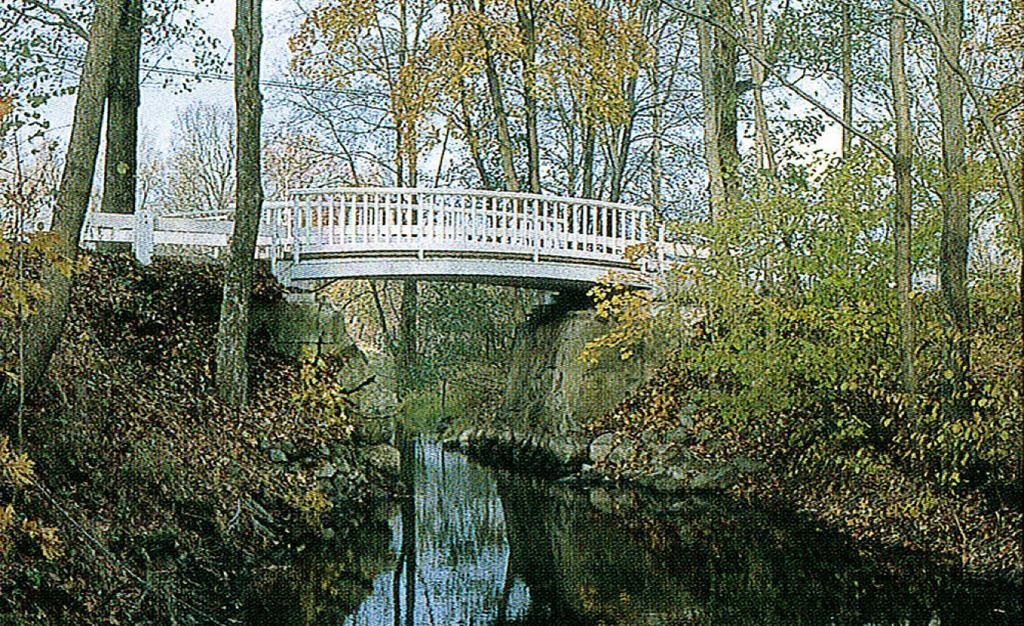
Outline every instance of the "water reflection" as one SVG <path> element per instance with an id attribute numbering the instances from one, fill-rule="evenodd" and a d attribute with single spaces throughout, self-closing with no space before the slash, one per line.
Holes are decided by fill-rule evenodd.
<path id="1" fill-rule="evenodd" d="M 364 513 L 358 524 L 343 524 L 338 526 L 338 536 L 332 541 L 304 550 L 292 563 L 270 564 L 251 574 L 251 581 L 243 598 L 245 624 L 272 624 L 279 626 L 340 625 L 375 592 L 374 582 L 384 572 L 392 571 L 395 566 L 394 552 L 389 548 L 393 534 L 390 523 L 395 507 L 382 504 Z"/>
<path id="2" fill-rule="evenodd" d="M 341 623 L 352 626 L 405 625 L 568 625 L 787 624 L 1018 624 L 1021 618 L 1019 589 L 973 583 L 925 566 L 895 575 L 887 568 L 863 559 L 838 536 L 820 530 L 804 520 L 713 497 L 660 502 L 643 494 L 597 488 L 585 491 L 519 475 L 482 468 L 427 441 L 405 451 L 407 479 L 415 485 L 415 497 L 404 501 L 389 521 L 390 541 L 346 547 L 346 554 L 377 550 L 354 579 L 362 580 L 361 594 L 350 594 L 334 606 L 348 606 L 349 614 L 334 613 L 337 621 L 306 621 L 310 615 L 327 615 L 304 607 L 302 619 L 275 623 Z M 318 554 L 302 567 L 332 571 L 338 564 Z M 307 576 L 304 583 L 322 587 L 323 577 Z M 295 610 L 318 601 L 315 597 L 293 606 Z M 363 577 L 377 567 L 371 581 Z"/>
<path id="3" fill-rule="evenodd" d="M 490 471 L 468 462 L 462 456 L 445 451 L 434 443 L 421 441 L 412 451 L 404 450 L 404 465 L 415 488 L 415 497 L 402 502 L 402 512 L 393 519 L 392 549 L 398 556 L 398 568 L 375 579 L 373 593 L 344 624 L 352 626 L 376 626 L 382 624 L 452 625 L 463 624 L 495 624 L 524 615 L 529 603 L 528 589 L 507 576 L 509 552 L 503 508 L 495 480 Z"/>

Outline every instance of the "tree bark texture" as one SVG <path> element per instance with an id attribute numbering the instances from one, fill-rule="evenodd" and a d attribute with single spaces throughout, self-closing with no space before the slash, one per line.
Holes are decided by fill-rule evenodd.
<path id="1" fill-rule="evenodd" d="M 107 90 L 107 120 L 103 194 L 101 212 L 127 214 L 134 213 L 136 200 L 138 115 L 140 101 L 139 72 L 142 32 L 142 0 L 127 0 L 119 22 Z"/>
<path id="2" fill-rule="evenodd" d="M 536 16 L 533 0 L 518 0 L 516 4 L 517 17 L 524 44 L 523 75 L 524 94 L 523 94 L 527 140 L 527 163 L 529 191 L 535 194 L 541 194 L 539 145 L 537 85 L 536 70 L 537 33 Z"/>
<path id="3" fill-rule="evenodd" d="M 892 89 L 896 136 L 893 164 L 896 187 L 894 213 L 895 278 L 897 290 L 900 328 L 900 355 L 904 390 L 907 396 L 907 414 L 913 413 L 916 384 L 914 368 L 914 327 L 911 294 L 911 286 L 912 180 L 912 156 L 913 142 L 908 89 L 905 68 L 906 16 L 903 5 L 897 0 L 893 0 L 893 14 L 890 26 L 890 80 Z"/>
<path id="4" fill-rule="evenodd" d="M 592 122 L 586 120 L 585 124 L 582 149 L 582 198 L 594 198 L 594 170 L 596 143 L 596 130 Z"/>
<path id="5" fill-rule="evenodd" d="M 774 146 L 768 121 L 763 92 L 767 68 L 758 61 L 751 58 L 750 62 L 756 135 L 761 169 L 767 170 L 773 178 L 777 172 Z M 751 9 L 750 0 L 740 0 L 747 28 L 748 45 L 760 59 L 766 59 L 764 23 L 764 0 L 753 0 L 757 3 Z"/>
<path id="6" fill-rule="evenodd" d="M 608 199 L 613 202 L 619 202 L 622 196 L 625 174 L 633 141 L 633 134 L 636 115 L 637 101 L 636 95 L 638 80 L 637 76 L 632 76 L 627 81 L 624 91 L 626 98 L 628 113 L 626 120 L 617 128 L 612 129 L 612 135 L 616 140 L 613 146 L 611 162 L 612 168 L 609 194 Z"/>
<path id="7" fill-rule="evenodd" d="M 235 88 L 237 135 L 236 160 L 236 211 L 230 252 L 225 273 L 223 295 L 217 339 L 216 370 L 216 387 L 219 399 L 233 406 L 245 405 L 247 396 L 247 365 L 246 360 L 251 293 L 255 267 L 255 248 L 263 195 L 261 179 L 261 137 L 262 97 L 259 89 L 260 59 L 262 41 L 261 0 L 236 0 L 235 49 Z"/>
<path id="8" fill-rule="evenodd" d="M 717 221 L 723 217 L 726 200 L 723 169 L 719 138 L 720 130 L 719 99 L 716 92 L 717 86 L 712 37 L 712 26 L 704 20 L 698 20 L 697 29 L 703 120 L 703 137 L 705 158 L 709 181 L 709 195 L 711 215 L 712 220 Z M 700 11 L 703 15 L 708 15 L 709 7 L 706 0 L 701 0 Z"/>
<path id="9" fill-rule="evenodd" d="M 842 128 L 842 155 L 845 159 L 849 155 L 852 144 L 852 134 L 848 129 L 853 126 L 853 85 L 852 62 L 852 26 L 851 3 L 845 0 L 840 2 L 841 10 L 841 66 L 842 88 L 842 117 L 844 124 Z"/>
<path id="10" fill-rule="evenodd" d="M 947 418 L 965 418 L 970 416 L 970 403 L 965 388 L 970 370 L 971 346 L 971 317 L 967 280 L 970 231 L 970 196 L 963 179 L 967 167 L 965 155 L 965 132 L 963 116 L 964 91 L 953 69 L 938 53 L 936 80 L 941 123 L 943 184 L 940 196 L 942 208 L 942 225 L 940 249 L 940 281 L 944 311 L 951 334 L 947 356 L 947 366 L 954 375 L 948 393 Z M 945 0 L 943 8 L 943 28 L 951 48 L 950 53 L 959 61 L 961 47 L 964 0 Z"/>
<path id="11" fill-rule="evenodd" d="M 515 168 L 514 150 L 505 102 L 501 77 L 495 65 L 491 42 L 482 26 L 477 29 L 485 50 L 485 72 L 488 88 L 488 92 L 495 119 L 499 154 L 506 191 L 516 192 L 520 190 Z M 486 9 L 484 0 L 480 0 L 477 10 L 482 12 Z"/>
<path id="12" fill-rule="evenodd" d="M 658 69 L 655 60 L 655 66 L 651 74 L 652 87 L 657 99 L 651 114 L 651 122 L 652 142 L 650 155 L 651 176 L 650 181 L 651 205 L 656 216 L 662 217 L 661 194 L 662 162 L 662 141 L 661 137 L 662 131 L 662 121 L 664 102 L 660 88 L 660 81 L 658 77 Z"/>
<path id="13" fill-rule="evenodd" d="M 89 204 L 101 135 L 105 100 L 117 30 L 125 0 L 97 0 L 90 25 L 89 39 L 77 92 L 70 141 L 58 191 L 51 230 L 56 239 L 55 250 L 63 259 L 73 265 L 77 258 L 81 231 Z M 37 385 L 45 373 L 61 334 L 69 306 L 74 277 L 51 265 L 42 267 L 40 281 L 49 296 L 25 322 L 24 341 L 24 387 L 27 392 Z M 0 418 L 7 418 L 18 406 L 19 382 L 5 379 L 0 382 Z"/>
<path id="14" fill-rule="evenodd" d="M 738 179 L 738 169 L 740 165 L 740 155 L 738 145 L 738 109 L 739 93 L 736 81 L 738 57 L 738 49 L 735 37 L 731 34 L 735 29 L 715 29 L 713 50 L 715 85 L 715 94 L 718 102 L 717 111 L 719 118 L 717 138 L 722 169 L 725 192 L 728 200 L 735 201 L 740 196 L 740 185 Z M 711 16 L 719 22 L 730 27 L 734 22 L 732 0 L 710 0 Z"/>
<path id="15" fill-rule="evenodd" d="M 407 279 L 402 282 L 402 297 L 400 309 L 400 339 L 398 368 L 400 387 L 400 391 L 404 392 L 412 390 L 417 383 L 418 371 L 418 347 L 416 320 L 418 312 L 418 286 L 415 280 Z"/>

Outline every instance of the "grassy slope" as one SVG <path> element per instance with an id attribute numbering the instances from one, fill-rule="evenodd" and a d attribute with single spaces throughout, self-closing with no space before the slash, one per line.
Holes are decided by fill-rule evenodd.
<path id="1" fill-rule="evenodd" d="M 144 270 L 126 257 L 96 255 L 79 278 L 64 339 L 51 368 L 51 379 L 33 399 L 24 424 L 28 451 L 36 463 L 41 488 L 29 488 L 15 495 L 18 512 L 56 527 L 67 552 L 55 561 L 44 560 L 33 542 L 22 540 L 0 560 L 0 611 L 55 623 L 142 622 L 165 619 L 173 612 L 183 624 L 200 615 L 229 617 L 234 609 L 215 606 L 209 591 L 232 589 L 239 564 L 290 543 L 291 521 L 302 517 L 294 506 L 314 488 L 313 468 L 287 472 L 266 460 L 265 441 L 288 441 L 310 450 L 325 442 L 346 442 L 349 430 L 344 421 L 312 419 L 296 398 L 304 386 L 331 381 L 301 380 L 299 364 L 269 355 L 255 336 L 251 364 L 252 406 L 238 413 L 225 409 L 212 398 L 211 367 L 220 293 L 218 268 L 162 260 Z M 254 298 L 265 302 L 280 297 L 272 280 L 262 275 Z M 356 496 L 385 491 L 384 480 L 369 474 Z"/>

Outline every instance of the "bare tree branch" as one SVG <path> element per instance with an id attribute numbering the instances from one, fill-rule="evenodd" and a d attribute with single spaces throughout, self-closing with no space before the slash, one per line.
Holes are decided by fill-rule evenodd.
<path id="1" fill-rule="evenodd" d="M 58 18 L 60 24 L 85 41 L 89 41 L 89 35 L 85 28 L 80 24 L 66 11 L 41 0 L 22 0 L 28 5 L 39 10 Z"/>
<path id="2" fill-rule="evenodd" d="M 1012 207 L 1019 212 L 1024 211 L 1020 191 L 1014 180 L 1008 157 L 996 133 L 993 118 L 986 101 L 959 62 L 950 52 L 949 41 L 933 18 L 910 0 L 896 0 L 906 8 L 928 29 L 938 48 L 943 60 L 953 71 L 963 84 L 975 106 L 981 119 L 988 139 L 999 164 L 1001 174 L 1005 183 Z"/>
<path id="3" fill-rule="evenodd" d="M 785 87 L 809 104 L 823 113 L 830 119 L 849 131 L 891 161 L 895 160 L 891 150 L 866 133 L 846 123 L 842 118 L 819 100 L 788 79 L 764 58 L 754 52 L 740 38 L 736 38 L 737 45 L 752 59 L 762 66 Z M 708 24 L 717 29 L 729 34 L 733 34 L 725 25 L 704 15 L 695 13 L 676 2 L 670 2 L 671 6 L 680 13 Z"/>

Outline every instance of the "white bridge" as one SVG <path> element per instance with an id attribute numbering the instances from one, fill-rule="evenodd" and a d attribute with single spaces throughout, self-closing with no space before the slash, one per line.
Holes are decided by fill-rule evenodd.
<path id="1" fill-rule="evenodd" d="M 642 287 L 653 272 L 663 269 L 666 257 L 689 253 L 676 245 L 668 256 L 662 228 L 657 228 L 651 208 L 593 200 L 518 193 L 469 190 L 389 188 L 340 188 L 292 191 L 287 202 L 264 202 L 257 244 L 257 257 L 269 259 L 274 272 L 285 284 L 310 285 L 316 281 L 354 278 L 442 280 L 481 282 L 559 290 L 587 288 L 612 272 L 623 282 Z M 147 265 L 155 253 L 182 253 L 181 247 L 227 248 L 234 225 L 231 211 L 205 215 L 155 216 L 143 209 L 133 215 L 90 213 L 83 230 L 82 242 L 131 242 L 137 259 Z"/>

